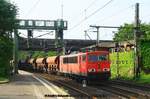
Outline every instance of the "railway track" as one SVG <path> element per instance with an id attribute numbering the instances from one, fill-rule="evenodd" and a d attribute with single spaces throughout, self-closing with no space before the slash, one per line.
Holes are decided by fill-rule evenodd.
<path id="1" fill-rule="evenodd" d="M 120 84 L 118 85 L 129 86 L 127 87 L 131 86 L 129 87 L 137 89 L 144 91 L 149 92 L 150 95 L 150 86 L 146 85 L 140 85 L 130 82 L 128 82 L 120 80 L 112 80 L 111 83 Z"/>
<path id="2" fill-rule="evenodd" d="M 40 76 L 45 79 L 56 84 L 56 85 L 63 86 L 68 89 L 74 91 L 76 94 L 71 93 L 70 95 L 66 95 L 63 97 L 75 97 L 75 99 L 79 99 L 77 98 L 82 99 L 107 99 L 105 98 L 111 99 L 109 98 L 114 99 L 119 99 L 121 98 L 117 96 L 103 91 L 99 90 L 95 88 L 91 88 L 87 87 L 86 88 L 82 87 L 82 85 L 73 81 L 70 79 L 58 76 L 45 74 L 35 74 L 39 76 Z"/>
<path id="3" fill-rule="evenodd" d="M 56 84 L 60 86 L 63 86 L 69 90 L 76 92 L 76 94 L 65 95 L 65 97 L 76 97 L 80 99 L 86 98 L 87 99 L 93 99 L 98 98 L 100 99 L 105 97 L 113 99 L 118 99 L 116 98 L 123 99 L 150 99 L 150 92 L 148 88 L 143 86 L 139 86 L 132 84 L 131 85 L 128 83 L 116 81 L 108 81 L 104 83 L 100 83 L 93 85 L 88 86 L 85 88 L 80 84 L 75 82 L 75 81 L 68 78 L 67 78 L 60 76 L 45 74 L 40 74 L 38 73 L 37 75 L 42 77 L 47 80 Z M 89 87 L 91 88 L 88 88 Z M 103 91 L 100 91 L 101 90 Z"/>
<path id="4" fill-rule="evenodd" d="M 102 89 L 115 94 L 128 99 L 150 99 L 150 97 L 149 93 L 150 95 L 149 91 L 144 91 L 146 90 L 142 91 L 144 90 L 139 90 L 143 87 L 141 85 L 140 87 L 132 85 L 132 88 L 130 84 L 130 87 L 128 84 L 111 81 L 109 81 L 104 83 L 98 83 L 100 84 L 96 85 L 97 88 Z M 148 90 L 150 89 L 145 89 Z M 143 88 L 145 88 L 144 86 Z"/>

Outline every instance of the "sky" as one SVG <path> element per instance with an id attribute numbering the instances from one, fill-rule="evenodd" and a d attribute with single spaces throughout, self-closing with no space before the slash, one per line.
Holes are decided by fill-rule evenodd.
<path id="1" fill-rule="evenodd" d="M 119 26 L 124 24 L 125 23 L 134 23 L 135 11 L 135 4 L 138 2 L 140 5 L 140 19 L 142 23 L 149 23 L 150 21 L 150 10 L 149 12 L 150 6 L 150 0 L 10 0 L 10 2 L 14 3 L 18 8 L 19 12 L 17 17 L 21 19 L 38 19 L 51 20 L 55 20 L 63 18 L 63 19 L 68 21 L 68 30 L 64 30 L 64 38 L 67 39 L 90 39 L 86 36 L 84 31 L 87 30 L 87 33 L 90 37 L 93 40 L 97 38 L 96 34 L 95 29 L 90 27 L 90 25 L 111 26 Z M 117 32 L 117 29 L 108 29 L 100 28 L 99 32 L 100 36 L 99 35 L 100 40 L 112 40 L 114 36 L 114 33 Z M 45 33 L 50 31 L 39 31 L 35 30 L 34 33 L 34 37 Z M 54 34 L 46 35 L 41 38 L 54 38 L 56 34 L 52 33 Z M 26 31 L 19 31 L 21 32 L 20 36 L 26 37 Z M 62 17 L 62 12 L 63 12 L 63 16 Z M 62 10 L 63 7 L 63 11 Z"/>

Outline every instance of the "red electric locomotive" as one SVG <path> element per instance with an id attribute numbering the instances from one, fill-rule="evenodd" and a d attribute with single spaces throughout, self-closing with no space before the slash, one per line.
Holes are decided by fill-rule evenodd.
<path id="1" fill-rule="evenodd" d="M 32 64 L 33 68 L 33 70 L 38 71 L 45 71 L 49 73 L 57 74 L 64 74 L 79 81 L 89 81 L 93 80 L 95 81 L 104 80 L 108 80 L 111 74 L 110 71 L 110 65 L 109 56 L 109 52 L 105 51 L 92 51 L 94 52 L 89 52 L 74 54 L 67 55 L 61 56 L 56 56 L 44 58 L 30 59 L 30 63 Z"/>
<path id="2" fill-rule="evenodd" d="M 66 74 L 76 79 L 82 80 L 86 79 L 84 80 L 98 80 L 109 79 L 110 75 L 110 67 L 109 56 L 109 52 L 105 51 L 96 51 L 92 52 L 88 52 L 75 54 L 69 55 L 60 56 L 60 63 L 59 70 L 60 68 L 59 72 L 62 73 Z"/>

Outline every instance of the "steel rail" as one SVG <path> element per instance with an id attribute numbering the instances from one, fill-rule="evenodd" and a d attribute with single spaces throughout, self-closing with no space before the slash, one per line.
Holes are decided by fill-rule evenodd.
<path id="1" fill-rule="evenodd" d="M 85 92 L 77 88 L 76 89 L 74 85 L 73 87 L 70 85 L 64 83 L 66 82 L 62 82 L 59 78 L 58 80 L 57 76 L 54 77 L 52 81 L 52 77 L 51 79 L 49 74 L 49 76 L 42 74 L 37 74 L 40 76 L 49 81 L 51 81 L 58 84 L 59 85 L 61 85 L 72 90 L 73 91 L 80 93 L 81 95 L 78 96 L 81 97 L 87 97 L 88 99 L 92 99 L 92 98 L 97 96 L 93 96 L 88 93 Z"/>
<path id="2" fill-rule="evenodd" d="M 104 83 L 106 84 L 102 83 L 98 84 L 101 86 L 95 86 L 98 88 L 102 88 L 100 89 L 106 90 L 115 94 L 117 94 L 124 97 L 128 98 L 132 98 L 130 97 L 135 98 L 140 98 L 149 99 L 150 98 L 149 94 L 143 92 L 132 88 L 129 87 L 131 86 L 127 87 L 118 85 L 117 84 L 113 85 L 109 82 L 108 83 Z"/>

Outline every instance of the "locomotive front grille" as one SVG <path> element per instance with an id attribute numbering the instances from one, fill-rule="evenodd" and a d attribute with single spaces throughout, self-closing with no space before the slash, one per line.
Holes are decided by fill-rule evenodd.
<path id="1" fill-rule="evenodd" d="M 108 79 L 110 76 L 111 75 L 109 71 L 105 72 L 94 72 L 96 73 L 92 72 L 88 73 L 88 79 L 93 80 L 99 80 Z"/>

